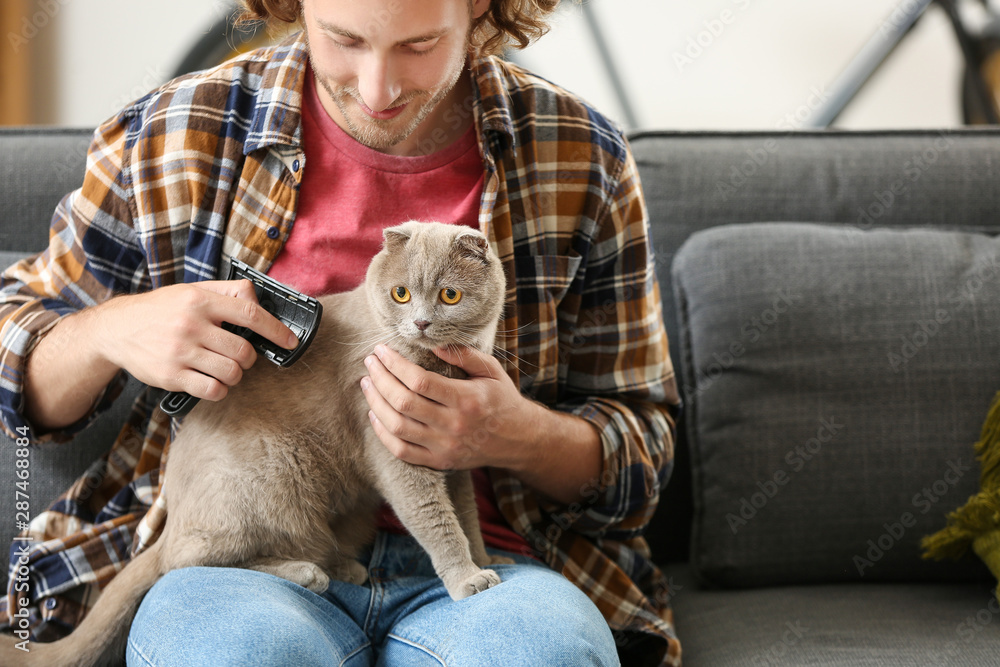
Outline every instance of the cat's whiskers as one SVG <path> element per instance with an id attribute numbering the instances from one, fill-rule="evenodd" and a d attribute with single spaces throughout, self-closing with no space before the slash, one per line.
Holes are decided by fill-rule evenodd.
<path id="1" fill-rule="evenodd" d="M 537 369 L 537 365 L 528 362 L 522 358 L 498 345 L 492 345 L 491 353 L 496 356 L 518 368 L 520 374 L 525 375 L 529 374 L 522 368 L 527 367 Z M 476 339 L 475 335 L 456 326 L 452 336 L 456 343 L 462 345 L 470 347 L 476 347 Z"/>
<path id="2" fill-rule="evenodd" d="M 515 328 L 508 329 L 498 328 L 497 333 L 507 336 L 508 335 L 516 335 L 522 331 L 527 329 L 532 326 L 535 322 L 530 322 Z"/>
<path id="3" fill-rule="evenodd" d="M 452 337 L 457 342 L 447 345 L 448 349 L 454 354 L 459 354 L 462 352 L 458 348 L 459 345 L 478 349 L 477 340 L 475 336 L 456 327 Z M 492 379 L 496 379 L 490 371 L 489 375 Z"/>
<path id="4" fill-rule="evenodd" d="M 463 353 L 463 348 L 475 347 L 473 344 L 464 342 L 460 340 L 457 342 L 448 343 L 444 348 L 451 354 L 457 356 L 462 357 Z"/>
<path id="5" fill-rule="evenodd" d="M 493 347 L 494 354 L 499 356 L 519 367 L 525 366 L 537 369 L 537 365 L 529 363 L 524 359 L 502 347 L 495 345 Z M 515 337 L 521 332 L 533 326 L 534 322 L 529 322 L 518 327 L 507 329 L 498 329 L 497 334 L 506 337 Z M 520 371 L 526 375 L 526 372 Z"/>
<path id="6" fill-rule="evenodd" d="M 392 348 L 392 343 L 401 340 L 406 340 L 406 336 L 397 330 L 390 336 L 386 338 L 387 329 L 383 327 L 373 329 L 366 333 L 374 334 L 367 338 L 358 342 L 351 343 L 345 342 L 341 342 L 341 344 L 356 347 L 367 347 L 372 350 L 379 344 L 385 344 Z"/>
<path id="7" fill-rule="evenodd" d="M 391 348 L 392 346 L 391 344 L 399 340 L 407 341 L 407 338 L 401 333 L 397 331 L 391 338 L 380 341 Z"/>
<path id="8" fill-rule="evenodd" d="M 386 331 L 384 327 L 375 327 L 365 331 L 355 332 L 354 337 L 362 339 L 357 342 L 343 341 L 336 341 L 343 345 L 354 346 L 375 345 L 385 336 Z"/>
<path id="9" fill-rule="evenodd" d="M 516 367 L 521 375 L 528 375 L 527 371 L 521 369 L 524 367 L 529 367 L 536 370 L 538 366 L 527 361 L 523 358 L 495 344 L 492 351 L 494 356 L 498 356 Z"/>

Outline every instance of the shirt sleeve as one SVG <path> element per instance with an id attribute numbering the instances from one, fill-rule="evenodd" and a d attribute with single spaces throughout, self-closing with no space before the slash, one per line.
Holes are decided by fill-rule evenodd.
<path id="1" fill-rule="evenodd" d="M 77 423 L 57 432 L 41 435 L 31 427 L 24 415 L 24 386 L 26 361 L 39 342 L 59 321 L 85 308 L 99 304 L 117 293 L 135 291 L 143 281 L 145 262 L 138 237 L 133 227 L 130 204 L 132 184 L 126 174 L 128 118 L 120 115 L 97 130 L 88 151 L 86 170 L 81 188 L 65 196 L 58 206 L 51 221 L 48 247 L 37 255 L 8 267 L 0 276 L 0 420 L 8 435 L 23 437 L 27 433 L 33 442 L 48 440 L 65 441 L 95 418 L 119 393 L 126 380 L 124 372 L 120 373 L 101 394 L 94 398 L 91 412 Z"/>
<path id="2" fill-rule="evenodd" d="M 580 308 L 571 331 L 560 332 L 560 356 L 569 356 L 565 398 L 556 407 L 589 421 L 600 434 L 604 456 L 601 476 L 580 489 L 584 501 L 561 507 L 545 506 L 556 525 L 591 537 L 624 540 L 641 535 L 652 515 L 671 472 L 679 398 L 669 352 L 649 232 L 649 222 L 635 161 L 629 151 L 617 187 L 609 202 L 587 260 L 585 284 L 580 299 Z"/>

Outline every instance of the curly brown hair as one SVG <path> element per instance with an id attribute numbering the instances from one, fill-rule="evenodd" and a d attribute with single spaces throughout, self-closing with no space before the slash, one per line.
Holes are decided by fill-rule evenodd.
<path id="1" fill-rule="evenodd" d="M 548 31 L 547 17 L 557 8 L 560 0 L 491 0 L 489 9 L 473 23 L 472 42 L 482 54 L 498 54 L 508 47 L 523 49 Z M 262 22 L 270 28 L 281 23 L 294 24 L 300 19 L 300 0 L 240 0 L 242 11 L 238 21 L 242 24 Z M 469 0 L 470 8 L 473 0 Z"/>

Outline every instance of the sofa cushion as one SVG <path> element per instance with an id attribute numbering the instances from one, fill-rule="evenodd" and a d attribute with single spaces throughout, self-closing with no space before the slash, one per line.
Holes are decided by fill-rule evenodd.
<path id="1" fill-rule="evenodd" d="M 777 220 L 791 220 L 824 223 L 850 222 L 862 227 L 881 226 L 949 225 L 991 233 L 1000 231 L 996 202 L 1000 201 L 999 127 L 926 130 L 752 132 L 654 131 L 629 136 L 641 177 L 650 217 L 657 272 L 662 291 L 664 317 L 675 368 L 680 368 L 679 339 L 670 267 L 677 250 L 692 233 L 719 225 Z M 687 559 L 692 511 L 692 486 L 688 446 L 682 431 L 675 448 L 675 467 L 646 536 L 658 561 Z"/>
<path id="2" fill-rule="evenodd" d="M 943 517 L 978 488 L 978 468 L 971 449 L 1000 380 L 1000 241 L 981 233 L 924 229 L 861 229 L 834 225 L 776 223 L 722 226 L 694 234 L 679 251 L 672 269 L 681 326 L 682 380 L 687 398 L 686 423 L 694 472 L 695 506 L 691 556 L 699 577 L 711 584 L 736 586 L 796 583 L 919 580 L 956 581 L 987 576 L 974 556 L 960 563 L 923 561 L 920 557 L 919 539 L 944 525 Z"/>

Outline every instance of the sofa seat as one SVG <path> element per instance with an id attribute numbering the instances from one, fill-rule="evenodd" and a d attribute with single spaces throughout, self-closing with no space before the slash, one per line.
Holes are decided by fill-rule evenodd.
<path id="1" fill-rule="evenodd" d="M 715 667 L 755 665 L 801 667 L 808 665 L 901 667 L 948 665 L 995 667 L 1000 661 L 1000 605 L 994 597 L 991 582 L 955 584 L 903 583 L 866 583 L 713 590 L 699 587 L 688 564 L 673 564 L 667 570 L 674 588 L 673 605 L 678 636 L 682 638 L 684 664 L 688 667 L 708 666 Z"/>

